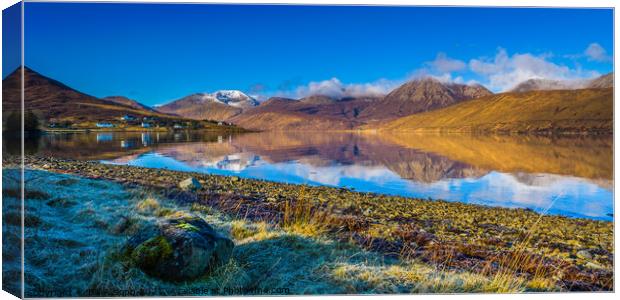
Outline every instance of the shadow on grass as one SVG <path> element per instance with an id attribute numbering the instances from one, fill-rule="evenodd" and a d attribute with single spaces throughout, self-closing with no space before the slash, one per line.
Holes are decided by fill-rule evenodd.
<path id="1" fill-rule="evenodd" d="M 192 281 L 182 282 L 169 282 L 148 276 L 136 268 L 109 257 L 96 273 L 89 288 L 101 292 L 93 296 L 112 296 L 122 293 L 133 295 L 173 296 L 204 295 L 302 295 L 325 294 L 341 294 L 353 292 L 342 285 L 340 281 L 334 279 L 332 271 L 340 264 L 350 264 L 369 263 L 373 258 L 359 252 L 354 248 L 347 247 L 327 241 L 323 242 L 311 238 L 284 233 L 265 237 L 264 239 L 241 242 L 235 247 L 232 261 L 209 274 Z M 377 265 L 384 262 L 374 260 Z"/>

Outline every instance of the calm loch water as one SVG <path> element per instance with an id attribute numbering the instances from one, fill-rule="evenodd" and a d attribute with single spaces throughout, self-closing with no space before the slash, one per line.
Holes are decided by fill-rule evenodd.
<path id="1" fill-rule="evenodd" d="M 246 177 L 282 182 L 350 188 L 359 191 L 473 203 L 494 206 L 528 208 L 545 213 L 606 220 L 613 220 L 613 161 L 612 139 L 579 137 L 565 138 L 448 135 L 321 133 L 295 132 L 276 132 L 229 135 L 206 133 L 111 133 L 48 134 L 30 145 L 30 151 L 46 155 L 101 161 L 108 163 Z"/>

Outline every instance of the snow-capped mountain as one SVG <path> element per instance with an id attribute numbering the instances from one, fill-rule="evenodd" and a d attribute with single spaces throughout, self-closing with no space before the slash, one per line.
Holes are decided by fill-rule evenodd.
<path id="1" fill-rule="evenodd" d="M 220 90 L 213 93 L 198 93 L 187 96 L 157 108 L 157 111 L 174 114 L 189 118 L 198 119 L 205 119 L 222 121 L 239 114 L 244 110 L 257 106 L 259 103 L 256 99 L 238 90 Z"/>
<path id="2" fill-rule="evenodd" d="M 256 106 L 259 104 L 257 100 L 240 91 L 236 90 L 222 90 L 209 94 L 203 94 L 204 101 L 215 101 L 223 103 L 232 106 L 244 108 Z"/>

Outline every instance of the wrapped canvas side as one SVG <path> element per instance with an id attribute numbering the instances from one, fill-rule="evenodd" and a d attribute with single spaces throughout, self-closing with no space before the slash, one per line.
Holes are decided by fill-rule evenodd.
<path id="1" fill-rule="evenodd" d="M 2 92 L 2 154 L 3 158 L 2 185 L 2 289 L 15 296 L 22 298 L 24 282 L 23 271 L 23 228 L 25 220 L 23 206 L 23 173 L 20 164 L 6 164 L 7 158 L 23 157 L 22 144 L 24 135 L 23 126 L 24 119 L 22 72 L 22 1 L 2 10 L 2 73 L 3 77 Z M 20 161 L 18 158 L 11 161 Z"/>

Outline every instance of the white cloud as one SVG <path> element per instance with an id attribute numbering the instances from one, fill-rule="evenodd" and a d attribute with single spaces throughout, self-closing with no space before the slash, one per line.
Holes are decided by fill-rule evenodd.
<path id="1" fill-rule="evenodd" d="M 374 96 L 385 95 L 403 82 L 384 79 L 380 79 L 369 83 L 357 83 L 345 84 L 335 77 L 327 80 L 310 82 L 306 85 L 300 86 L 293 91 L 284 91 L 277 94 L 288 97 L 301 98 L 312 95 L 323 95 L 339 99 L 347 97 Z"/>
<path id="2" fill-rule="evenodd" d="M 344 83 L 335 77 L 326 80 L 310 82 L 306 85 L 299 86 L 293 90 L 287 91 L 280 91 L 275 94 L 279 96 L 297 98 L 301 98 L 312 95 L 325 95 L 330 97 L 339 99 L 347 97 L 376 96 L 385 95 L 406 82 L 414 79 L 426 77 L 431 77 L 443 82 L 447 82 L 466 83 L 462 76 L 453 76 L 452 72 L 461 71 L 467 68 L 467 64 L 461 60 L 450 58 L 445 53 L 439 52 L 434 60 L 422 63 L 424 66 L 411 72 L 403 78 L 392 80 L 383 78 L 367 83 Z M 470 80 L 467 84 L 476 82 Z"/>
<path id="3" fill-rule="evenodd" d="M 425 63 L 428 66 L 434 71 L 438 71 L 440 73 L 449 73 L 462 70 L 466 68 L 466 63 L 460 60 L 456 59 L 449 58 L 445 53 L 441 52 L 436 55 L 435 60 Z"/>
<path id="4" fill-rule="evenodd" d="M 599 75 L 595 72 L 587 72 L 579 68 L 574 69 L 564 65 L 560 65 L 549 61 L 551 54 L 546 54 L 536 55 L 529 53 L 509 55 L 505 49 L 499 48 L 494 58 L 485 58 L 471 59 L 469 63 L 469 69 L 484 78 L 483 83 L 492 90 L 497 91 L 504 91 L 512 88 L 518 84 L 529 79 L 573 80 L 588 78 Z"/>
<path id="5" fill-rule="evenodd" d="M 607 55 L 606 51 L 600 44 L 596 43 L 591 43 L 586 49 L 584 52 L 585 56 L 591 61 L 596 61 L 600 62 L 611 61 L 611 57 Z"/>
<path id="6" fill-rule="evenodd" d="M 296 90 L 296 96 L 301 98 L 309 95 L 313 95 L 317 94 L 340 98 L 344 95 L 345 89 L 342 83 L 339 79 L 334 77 L 330 79 L 316 82 L 311 82 L 306 86 L 299 86 Z"/>
<path id="7" fill-rule="evenodd" d="M 344 83 L 336 77 L 320 81 L 313 81 L 289 90 L 281 90 L 274 94 L 278 96 L 294 98 L 301 98 L 312 95 L 324 95 L 336 98 L 384 95 L 408 81 L 425 77 L 431 77 L 443 82 L 452 82 L 462 84 L 481 84 L 495 92 L 507 91 L 520 83 L 530 79 L 545 79 L 578 82 L 601 75 L 597 71 L 583 70 L 581 66 L 576 60 L 572 67 L 554 62 L 554 55 L 550 53 L 533 54 L 529 53 L 519 53 L 509 54 L 506 49 L 498 48 L 494 57 L 480 57 L 471 59 L 467 62 L 449 57 L 445 52 L 439 52 L 433 60 L 422 63 L 420 68 L 414 70 L 402 78 L 393 80 L 383 78 L 369 83 Z M 606 50 L 596 43 L 591 43 L 583 54 L 574 55 L 573 59 L 587 57 L 591 60 L 602 61 L 611 59 L 607 54 Z"/>

